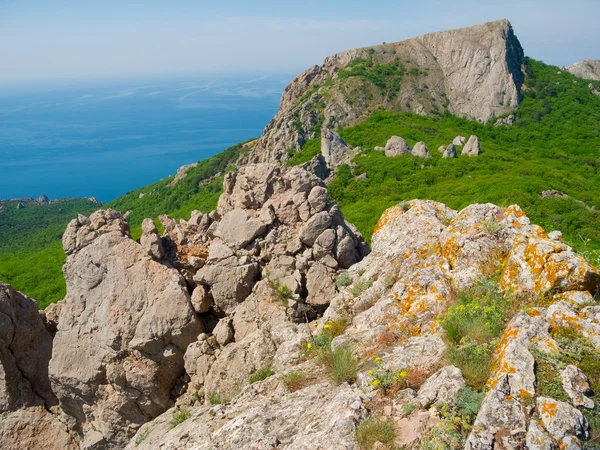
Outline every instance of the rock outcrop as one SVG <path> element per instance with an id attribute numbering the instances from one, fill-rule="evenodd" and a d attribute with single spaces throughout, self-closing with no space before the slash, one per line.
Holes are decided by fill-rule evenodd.
<path id="1" fill-rule="evenodd" d="M 414 156 L 422 158 L 432 158 L 432 156 L 429 152 L 428 148 L 424 142 L 417 142 L 414 147 L 411 153 Z"/>
<path id="2" fill-rule="evenodd" d="M 329 130 L 325 130 L 321 139 L 321 153 L 323 156 L 328 168 L 334 169 L 343 164 L 347 163 L 356 155 L 356 151 L 350 147 L 348 145 L 339 135 Z"/>
<path id="3" fill-rule="evenodd" d="M 17 450 L 26 448 L 67 449 L 78 449 L 74 439 L 70 435 L 66 426 L 57 419 L 56 413 L 57 400 L 52 391 L 48 373 L 48 365 L 52 352 L 52 337 L 46 328 L 38 312 L 38 306 L 34 301 L 18 292 L 8 285 L 0 283 L 0 447 L 9 450 Z"/>
<path id="4" fill-rule="evenodd" d="M 268 126 L 250 155 L 250 162 L 274 162 L 288 159 L 290 150 L 298 151 L 307 140 L 316 138 L 320 130 L 323 137 L 328 131 L 362 122 L 375 108 L 397 111 L 407 111 L 423 114 L 446 108 L 454 115 L 486 122 L 497 116 L 513 111 L 519 104 L 519 91 L 524 79 L 521 67 L 523 62 L 523 51 L 508 20 L 501 20 L 467 28 L 430 34 L 400 42 L 347 51 L 328 57 L 321 66 L 314 66 L 296 77 L 285 89 L 278 113 Z M 389 67 L 389 87 L 377 86 L 354 70 L 366 61 Z M 410 68 L 411 76 L 402 77 L 400 90 L 394 81 Z"/>
<path id="5" fill-rule="evenodd" d="M 572 74 L 580 78 L 598 81 L 600 81 L 600 60 L 583 60 L 585 61 L 580 61 L 568 67 L 567 70 Z"/>
<path id="6" fill-rule="evenodd" d="M 399 156 L 411 153 L 411 148 L 403 138 L 398 136 L 392 136 L 387 142 L 385 148 L 385 152 L 386 156 L 391 157 Z"/>
<path id="7" fill-rule="evenodd" d="M 185 281 L 177 271 L 153 260 L 142 246 L 130 238 L 127 224 L 115 210 L 101 210 L 88 217 L 80 217 L 70 223 L 63 237 L 64 250 L 68 256 L 64 269 L 68 294 L 62 302 L 49 372 L 54 392 L 59 400 L 63 420 L 82 437 L 82 448 L 107 448 L 125 443 L 139 426 L 157 416 L 172 406 L 175 395 L 172 391 L 176 382 L 184 373 L 184 351 L 204 329 L 203 323 L 192 308 Z"/>
<path id="8" fill-rule="evenodd" d="M 471 157 L 475 157 L 481 155 L 481 150 L 479 141 L 478 136 L 472 135 L 464 146 L 462 150 L 461 155 L 465 155 Z"/>
<path id="9" fill-rule="evenodd" d="M 442 157 L 446 159 L 457 158 L 458 156 L 457 151 L 454 145 L 455 144 L 451 144 L 444 149 Z"/>

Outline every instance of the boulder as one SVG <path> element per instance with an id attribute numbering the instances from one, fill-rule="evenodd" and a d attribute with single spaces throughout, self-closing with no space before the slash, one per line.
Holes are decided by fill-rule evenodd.
<path id="1" fill-rule="evenodd" d="M 475 157 L 481 155 L 481 150 L 478 137 L 473 134 L 463 148 L 461 154 L 471 157 Z"/>
<path id="2" fill-rule="evenodd" d="M 600 60 L 583 60 L 585 61 L 580 61 L 568 67 L 567 70 L 572 74 L 580 78 L 598 81 L 600 81 Z"/>
<path id="3" fill-rule="evenodd" d="M 142 223 L 142 235 L 140 239 L 140 244 L 149 255 L 157 260 L 161 260 L 164 256 L 164 250 L 162 241 L 153 220 L 146 218 Z"/>
<path id="4" fill-rule="evenodd" d="M 453 158 L 457 158 L 458 156 L 457 151 L 454 145 L 455 144 L 450 144 L 444 151 L 442 157 L 446 159 Z"/>
<path id="5" fill-rule="evenodd" d="M 302 229 L 300 232 L 299 238 L 301 242 L 309 246 L 313 245 L 318 237 L 331 225 L 332 221 L 331 217 L 328 212 L 324 211 L 316 214 L 312 217 L 310 219 Z"/>
<path id="6" fill-rule="evenodd" d="M 215 232 L 215 236 L 219 237 L 233 248 L 238 249 L 243 248 L 259 236 L 266 232 L 267 226 L 264 222 L 249 215 L 246 211 L 236 208 L 225 213 L 218 224 Z"/>
<path id="7" fill-rule="evenodd" d="M 461 388 L 465 387 L 465 382 L 460 369 L 454 366 L 448 366 L 441 369 L 433 375 L 423 384 L 419 390 L 415 401 L 421 404 L 422 408 L 428 408 L 434 404 L 452 404 Z"/>
<path id="8" fill-rule="evenodd" d="M 343 164 L 347 163 L 356 155 L 356 151 L 350 147 L 348 145 L 340 136 L 331 130 L 328 129 L 323 132 L 321 139 L 321 153 L 323 156 L 327 165 L 330 169 L 334 169 Z"/>
<path id="9" fill-rule="evenodd" d="M 594 401 L 587 396 L 593 395 L 587 376 L 576 366 L 571 364 L 565 367 L 560 373 L 560 375 L 564 390 L 571 400 L 571 403 L 576 407 L 582 406 L 589 409 L 594 409 Z"/>
<path id="10" fill-rule="evenodd" d="M 412 150 L 411 154 L 414 156 L 422 158 L 431 158 L 432 156 L 429 152 L 428 148 L 424 142 L 420 141 L 421 142 L 417 142 Z"/>
<path id="11" fill-rule="evenodd" d="M 452 144 L 456 146 L 461 146 L 465 145 L 466 141 L 466 138 L 463 136 L 457 136 L 453 139 Z"/>
<path id="12" fill-rule="evenodd" d="M 403 138 L 398 136 L 392 136 L 387 142 L 385 148 L 385 154 L 389 157 L 393 157 L 411 153 L 411 148 Z"/>

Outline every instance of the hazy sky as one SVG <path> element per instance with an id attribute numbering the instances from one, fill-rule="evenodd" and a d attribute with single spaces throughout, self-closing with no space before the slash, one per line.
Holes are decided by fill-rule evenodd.
<path id="1" fill-rule="evenodd" d="M 333 1 L 327 0 L 162 0 L 37 0 L 0 0 L 0 82 L 48 80 L 59 78 L 80 79 L 170 73 L 233 71 L 263 72 L 298 71 L 321 62 L 327 55 L 350 48 L 400 40 L 429 32 L 471 25 L 505 17 L 511 21 L 527 55 L 557 65 L 567 65 L 582 59 L 600 59 L 600 27 L 598 23 L 599 0 L 536 1 L 520 0 L 410 0 Z"/>

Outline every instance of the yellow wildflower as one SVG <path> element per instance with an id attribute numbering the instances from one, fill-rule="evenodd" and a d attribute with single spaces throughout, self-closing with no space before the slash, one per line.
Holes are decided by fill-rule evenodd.
<path id="1" fill-rule="evenodd" d="M 330 329 L 331 327 L 332 326 L 328 323 L 324 325 L 324 329 Z"/>
<path id="2" fill-rule="evenodd" d="M 376 364 L 382 361 L 382 358 L 380 357 L 376 357 L 374 360 L 374 361 Z"/>
<path id="3" fill-rule="evenodd" d="M 373 374 L 373 370 L 370 370 L 367 372 L 369 376 L 372 376 Z"/>
<path id="4" fill-rule="evenodd" d="M 457 424 L 460 422 L 460 418 L 459 417 L 455 417 L 454 419 L 454 423 Z"/>
<path id="5" fill-rule="evenodd" d="M 378 387 L 379 385 L 379 380 L 376 379 L 372 381 L 372 385 L 375 387 Z"/>
<path id="6" fill-rule="evenodd" d="M 318 325 L 317 321 L 316 323 L 315 321 L 313 324 L 313 327 L 317 327 Z"/>
<path id="7" fill-rule="evenodd" d="M 408 372 L 404 370 L 399 373 L 400 378 L 404 378 L 403 379 L 407 377 L 408 376 Z"/>
<path id="8" fill-rule="evenodd" d="M 312 348 L 312 343 L 307 343 L 307 348 L 310 349 Z"/>

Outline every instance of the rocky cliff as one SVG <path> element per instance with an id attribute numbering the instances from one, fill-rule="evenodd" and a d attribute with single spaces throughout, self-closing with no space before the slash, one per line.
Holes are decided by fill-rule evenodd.
<path id="1" fill-rule="evenodd" d="M 312 67 L 295 78 L 285 89 L 278 113 L 267 127 L 251 154 L 251 160 L 267 162 L 284 161 L 301 148 L 304 142 L 319 135 L 322 129 L 335 129 L 355 124 L 363 120 L 371 113 L 379 109 L 414 112 L 420 114 L 440 112 L 447 108 L 451 114 L 486 122 L 519 106 L 519 93 L 523 80 L 523 51 L 508 20 L 502 20 L 462 29 L 430 34 L 400 42 L 347 51 L 326 58 L 323 65 Z"/>
<path id="2" fill-rule="evenodd" d="M 437 202 L 416 200 L 388 209 L 377 223 L 370 252 L 360 234 L 344 218 L 319 178 L 300 168 L 284 169 L 271 164 L 250 165 L 227 175 L 217 210 L 207 214 L 196 212 L 180 223 L 162 216 L 163 235 L 149 219 L 139 243 L 130 238 L 128 226 L 119 213 L 108 209 L 71 221 L 64 235 L 66 298 L 39 316 L 34 302 L 5 286 L 0 290 L 1 350 L 0 444 L 2 448 L 159 449 L 257 449 L 460 448 L 574 448 L 599 433 L 595 423 L 600 327 L 596 296 L 600 291 L 600 273 L 563 243 L 559 232 L 548 233 L 530 222 L 518 206 L 472 205 L 459 212 Z"/>

